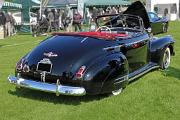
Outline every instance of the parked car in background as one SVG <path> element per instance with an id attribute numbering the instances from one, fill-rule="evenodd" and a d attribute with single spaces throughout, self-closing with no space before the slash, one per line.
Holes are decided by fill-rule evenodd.
<path id="1" fill-rule="evenodd" d="M 151 26 L 152 30 L 152 33 L 155 34 L 162 33 L 166 33 L 168 29 L 169 22 L 167 18 L 165 17 L 158 17 L 158 15 L 156 13 L 152 12 L 148 12 L 148 14 Z"/>
<path id="2" fill-rule="evenodd" d="M 14 17 L 16 24 L 17 25 L 21 25 L 22 23 L 22 13 L 20 12 L 16 12 L 11 15 Z M 37 23 L 37 14 L 36 14 L 32 12 L 30 12 L 29 16 L 30 14 L 30 23 L 34 22 Z"/>
<path id="3" fill-rule="evenodd" d="M 146 31 L 150 26 L 148 15 L 142 3 L 138 1 L 130 6 L 123 14 L 113 16 L 111 15 L 104 15 L 96 17 L 97 30 L 93 32 L 65 33 L 55 33 L 50 37 L 43 41 L 35 48 L 30 52 L 28 53 L 17 62 L 15 70 L 15 76 L 11 74 L 8 78 L 9 82 L 15 84 L 19 87 L 23 87 L 36 90 L 55 93 L 57 96 L 61 94 L 66 95 L 82 96 L 88 94 L 92 95 L 99 94 L 110 94 L 117 95 L 124 89 L 129 82 L 137 78 L 154 69 L 160 68 L 165 69 L 169 67 L 171 55 L 174 55 L 174 39 L 170 36 L 166 36 L 159 38 L 154 38 Z M 102 23 L 103 18 L 110 18 L 103 22 Z"/>

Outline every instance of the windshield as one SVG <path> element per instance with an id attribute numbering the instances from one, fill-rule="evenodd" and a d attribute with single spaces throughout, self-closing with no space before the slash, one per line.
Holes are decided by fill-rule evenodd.
<path id="1" fill-rule="evenodd" d="M 131 15 L 119 14 L 121 15 L 109 15 L 99 16 L 96 21 L 98 26 L 98 27 L 105 26 L 106 26 L 110 28 L 124 28 L 136 30 L 141 31 L 144 29 L 143 25 L 142 20 L 141 18 L 137 16 Z"/>

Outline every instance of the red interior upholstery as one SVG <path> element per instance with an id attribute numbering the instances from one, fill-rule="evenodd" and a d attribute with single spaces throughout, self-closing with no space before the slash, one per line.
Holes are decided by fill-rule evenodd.
<path id="1" fill-rule="evenodd" d="M 75 33 L 77 32 L 74 32 L 70 33 L 53 33 L 53 35 L 75 35 L 79 36 L 77 35 L 88 37 L 93 37 L 100 38 L 104 39 L 113 40 L 117 37 L 127 37 L 128 35 L 124 33 L 112 33 L 98 32 L 81 32 Z"/>

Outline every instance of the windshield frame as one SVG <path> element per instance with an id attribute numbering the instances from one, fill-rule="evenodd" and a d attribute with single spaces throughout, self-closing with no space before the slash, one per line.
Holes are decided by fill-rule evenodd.
<path id="1" fill-rule="evenodd" d="M 135 15 L 125 14 L 119 13 L 121 14 L 115 14 L 101 15 L 96 17 L 95 22 L 95 23 L 97 27 L 98 28 L 102 26 L 108 26 L 104 24 L 105 25 L 100 25 L 98 21 L 100 21 L 98 20 L 104 17 L 114 17 L 119 18 L 117 17 L 128 18 L 137 19 L 137 21 L 139 25 L 139 29 L 135 29 L 125 26 L 127 27 L 121 26 L 123 27 L 118 27 L 116 28 L 129 29 L 140 31 L 143 32 L 145 31 L 143 20 L 141 17 Z M 112 24 L 110 28 L 115 28 L 117 27 L 113 27 Z M 107 22 L 106 23 L 110 22 L 114 19 L 112 19 Z"/>

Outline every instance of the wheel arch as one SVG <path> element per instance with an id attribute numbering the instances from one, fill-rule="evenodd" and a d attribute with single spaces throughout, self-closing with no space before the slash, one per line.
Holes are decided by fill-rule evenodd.
<path id="1" fill-rule="evenodd" d="M 174 45 L 172 44 L 168 44 L 170 45 L 166 46 L 170 48 L 170 52 L 173 57 L 175 54 L 174 49 Z"/>
<path id="2" fill-rule="evenodd" d="M 164 49 L 167 47 L 171 48 L 170 49 L 171 55 L 175 55 L 174 48 L 174 44 L 175 42 L 173 38 L 169 35 L 164 37 L 158 38 L 154 38 L 154 39 L 150 41 L 150 61 L 153 62 L 157 63 L 159 62 L 161 53 L 163 50 Z"/>

